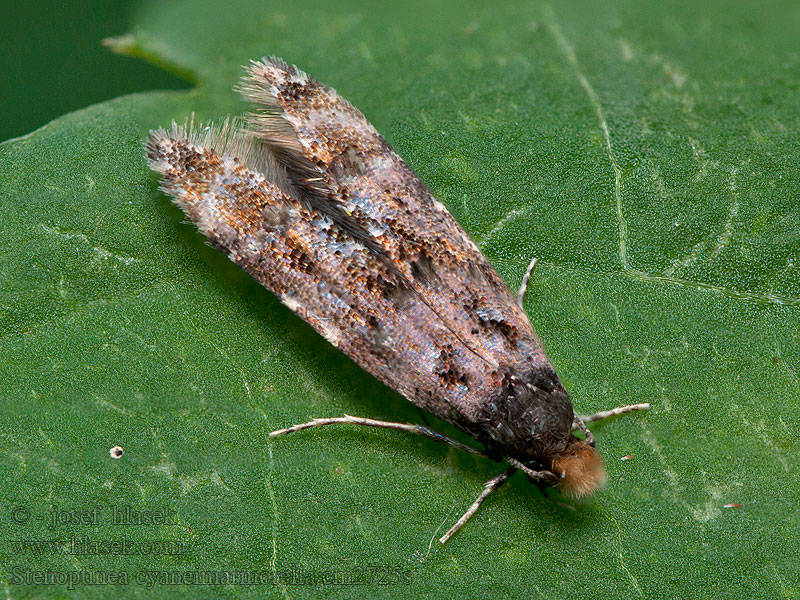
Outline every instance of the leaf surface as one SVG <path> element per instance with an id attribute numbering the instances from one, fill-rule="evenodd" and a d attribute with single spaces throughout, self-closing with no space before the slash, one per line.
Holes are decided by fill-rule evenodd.
<path id="1" fill-rule="evenodd" d="M 455 597 L 798 598 L 798 443 L 800 244 L 798 13 L 791 4 L 697 3 L 575 2 L 568 6 L 513 2 L 494 7 L 482 2 L 274 3 L 235 1 L 147 3 L 119 48 L 195 78 L 193 91 L 138 93 L 71 113 L 26 136 L 0 144 L 2 361 L 0 372 L 0 470 L 4 513 L 0 523 L 8 554 L 0 575 L 8 597 L 175 597 L 319 597 L 323 575 L 353 584 L 324 587 L 329 596 Z M 436 542 L 501 466 L 401 432 L 331 427 L 268 442 L 267 431 L 312 418 L 348 414 L 405 422 L 428 422 L 446 434 L 460 436 L 373 380 L 210 246 L 163 196 L 146 165 L 142 144 L 148 129 L 187 119 L 218 119 L 246 108 L 231 90 L 248 59 L 279 55 L 337 89 L 367 116 L 465 227 L 509 284 L 516 288 L 532 255 L 540 259 L 526 307 L 579 411 L 586 413 L 630 402 L 652 402 L 651 412 L 623 417 L 593 428 L 610 476 L 606 489 L 571 510 L 547 500 L 519 474 L 491 497 L 466 527 L 443 548 Z M 27 552 L 13 540 L 128 539 L 139 549 L 149 540 L 180 540 L 182 553 Z M 202 586 L 149 581 L 142 573 L 234 570 L 260 572 L 264 584 Z M 126 586 L 48 586 L 20 581 L 21 573 L 117 570 L 129 574 Z M 112 523 L 113 511 L 124 509 L 167 511 L 168 522 L 126 527 Z M 47 524 L 52 511 L 88 511 L 101 506 L 97 522 Z M 126 450 L 119 461 L 108 456 L 115 444 Z"/>

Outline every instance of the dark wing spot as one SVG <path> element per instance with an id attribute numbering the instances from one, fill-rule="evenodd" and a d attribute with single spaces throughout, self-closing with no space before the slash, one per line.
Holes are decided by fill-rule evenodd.
<path id="1" fill-rule="evenodd" d="M 485 305 L 485 299 L 475 297 L 464 302 L 464 307 L 467 312 L 475 315 L 475 322 L 479 324 L 484 331 L 496 332 L 506 339 L 509 344 L 516 347 L 519 339 L 519 332 L 517 328 L 506 320 L 502 312 L 494 308 L 489 307 Z M 474 328 L 472 333 L 475 334 Z"/>
<path id="2" fill-rule="evenodd" d="M 438 279 L 438 276 L 435 271 L 432 260 L 425 253 L 420 253 L 417 259 L 411 262 L 411 270 L 413 278 L 419 281 L 429 282 L 434 278 Z"/>
<path id="3" fill-rule="evenodd" d="M 329 171 L 336 180 L 348 177 L 357 177 L 365 175 L 366 166 L 355 148 L 351 146 L 333 158 L 329 166 Z"/>
<path id="4" fill-rule="evenodd" d="M 405 307 L 414 296 L 413 290 L 406 285 L 402 280 L 397 280 L 393 282 L 385 281 L 384 285 L 379 286 L 381 295 L 399 309 Z"/>
<path id="5" fill-rule="evenodd" d="M 297 243 L 294 238 L 288 236 L 286 243 L 289 248 L 289 252 L 286 257 L 290 262 L 293 269 L 310 275 L 314 273 L 317 268 L 315 261 L 301 245 Z"/>
<path id="6" fill-rule="evenodd" d="M 448 344 L 442 349 L 436 366 L 434 371 L 447 385 L 469 385 L 469 380 L 467 375 L 464 370 L 460 368 L 460 360 L 452 345 Z"/>

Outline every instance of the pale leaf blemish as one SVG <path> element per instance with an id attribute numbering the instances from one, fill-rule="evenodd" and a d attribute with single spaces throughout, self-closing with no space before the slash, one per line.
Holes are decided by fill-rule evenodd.
<path id="1" fill-rule="evenodd" d="M 25 458 L 21 453 L 11 452 L 6 454 L 13 459 L 19 463 L 19 469 L 23 472 L 27 471 L 27 462 Z"/>
<path id="2" fill-rule="evenodd" d="M 98 407 L 115 411 L 123 415 L 130 415 L 130 411 L 124 408 L 117 406 L 110 401 L 96 395 L 93 395 L 94 398 Z"/>
<path id="3" fill-rule="evenodd" d="M 420 110 L 419 112 L 420 118 L 426 130 L 431 131 L 433 130 L 432 124 L 430 122 L 424 110 Z"/>
<path id="4" fill-rule="evenodd" d="M 630 62 L 633 58 L 633 50 L 629 42 L 623 39 L 619 39 L 618 42 L 620 49 L 621 58 L 625 62 Z"/>
<path id="5" fill-rule="evenodd" d="M 354 515 L 353 521 L 357 529 L 363 538 L 367 539 L 370 537 L 367 532 L 364 526 L 360 515 Z"/>
<path id="6" fill-rule="evenodd" d="M 674 65 L 665 61 L 663 64 L 664 73 L 669 77 L 673 84 L 677 89 L 681 89 L 689 78 L 678 68 Z"/>
<path id="7" fill-rule="evenodd" d="M 480 240 L 480 245 L 485 245 L 489 240 L 502 231 L 512 222 L 516 220 L 524 217 L 534 209 L 534 206 L 526 206 L 511 210 L 492 227 Z"/>
<path id="8" fill-rule="evenodd" d="M 199 485 L 205 485 L 210 484 L 220 488 L 228 493 L 232 493 L 232 489 L 227 485 L 216 470 L 212 469 L 211 471 L 190 477 L 185 475 L 180 475 L 178 478 L 181 489 L 181 494 L 186 495 Z"/>
<path id="9" fill-rule="evenodd" d="M 775 431 L 774 427 L 768 426 L 763 418 L 759 418 L 753 419 L 738 406 L 738 405 L 734 404 L 730 407 L 738 416 L 747 430 L 756 434 L 763 444 L 778 461 L 785 472 L 792 472 L 792 467 L 783 450 L 774 441 L 771 436 Z"/>
<path id="10" fill-rule="evenodd" d="M 41 457 L 35 457 L 38 461 L 45 465 L 49 470 L 55 473 L 59 471 L 60 464 L 55 460 L 49 457 L 39 456 Z"/>
<path id="11" fill-rule="evenodd" d="M 87 246 L 91 249 L 93 256 L 90 264 L 95 265 L 112 259 L 127 266 L 139 262 L 139 259 L 132 257 L 114 253 L 102 247 L 93 245 L 86 234 L 63 231 L 57 227 L 52 227 L 44 224 L 40 224 L 41 228 L 48 234 L 62 240 L 67 241 L 76 240 L 82 244 Z"/>
<path id="12" fill-rule="evenodd" d="M 275 471 L 274 459 L 272 449 L 272 445 L 267 439 L 266 446 L 268 456 L 267 469 L 267 474 L 265 478 L 265 484 L 270 500 L 273 516 L 271 530 L 272 553 L 270 559 L 270 566 L 275 584 L 278 586 L 284 599 L 288 600 L 290 596 L 287 588 L 279 576 L 277 568 L 278 560 L 278 526 L 280 518 L 275 490 L 273 484 L 273 478 Z M 253 401 L 252 397 L 248 397 L 249 403 L 259 414 L 265 422 L 270 421 L 262 408 Z"/>
<path id="13" fill-rule="evenodd" d="M 175 463 L 168 460 L 166 456 L 163 456 L 161 462 L 155 465 L 149 466 L 150 470 L 157 474 L 165 476 L 169 480 L 174 479 L 177 468 Z"/>
<path id="14" fill-rule="evenodd" d="M 51 437 L 40 427 L 37 430 L 38 435 L 46 442 L 49 447 L 54 449 L 56 446 Z"/>
<path id="15" fill-rule="evenodd" d="M 663 447 L 657 440 L 654 435 L 645 424 L 641 423 L 642 438 L 662 465 L 664 473 L 670 486 L 667 495 L 672 502 L 686 510 L 697 522 L 704 523 L 720 515 L 724 497 L 728 494 L 730 485 L 736 484 L 720 485 L 712 483 L 702 485 L 707 498 L 704 502 L 693 504 L 686 500 L 687 490 L 681 483 L 678 475 L 668 462 Z M 696 477 L 705 478 L 706 473 L 699 473 Z"/>
<path id="16" fill-rule="evenodd" d="M 62 274 L 59 280 L 58 286 L 57 287 L 59 296 L 64 300 L 68 300 L 70 296 L 67 289 L 66 281 Z"/>
<path id="17" fill-rule="evenodd" d="M 738 199 L 732 205 L 728 217 L 721 233 L 718 238 L 716 246 L 713 251 L 711 256 L 714 257 L 718 256 L 728 243 L 733 235 L 734 231 L 734 221 L 738 215 L 739 207 Z"/>
<path id="18" fill-rule="evenodd" d="M 638 580 L 628 567 L 624 557 L 623 550 L 624 546 L 622 538 L 622 529 L 617 520 L 612 515 L 611 519 L 615 524 L 617 531 L 616 541 L 617 549 L 617 556 L 619 561 L 620 567 L 631 583 L 638 596 L 641 598 L 645 598 L 643 591 Z"/>
<path id="19" fill-rule="evenodd" d="M 705 239 L 695 244 L 689 253 L 684 258 L 673 260 L 668 268 L 664 270 L 664 275 L 668 277 L 672 277 L 676 271 L 690 266 L 698 260 L 706 244 Z"/>
<path id="20" fill-rule="evenodd" d="M 627 223 L 623 211 L 621 187 L 622 177 L 622 172 L 618 164 L 614 153 L 609 129 L 604 110 L 594 89 L 581 69 L 573 48 L 567 41 L 553 14 L 548 21 L 548 29 L 570 65 L 576 77 L 586 93 L 597 117 L 604 138 L 606 151 L 614 174 L 614 195 L 616 206 L 619 236 L 619 258 L 624 270 L 628 272 L 633 271 L 629 264 L 628 257 L 628 242 Z"/>
<path id="21" fill-rule="evenodd" d="M 362 42 L 358 46 L 358 50 L 361 57 L 366 61 L 371 62 L 375 62 L 374 56 L 372 52 L 367 44 Z"/>
<path id="22" fill-rule="evenodd" d="M 701 504 L 695 506 L 687 505 L 694 519 L 701 523 L 705 523 L 713 518 L 718 517 L 721 513 L 722 499 L 725 488 L 714 486 L 704 486 L 705 490 L 709 496 L 708 500 Z"/>
<path id="23" fill-rule="evenodd" d="M 698 171 L 693 179 L 696 181 L 702 181 L 709 173 L 711 171 L 719 169 L 720 165 L 719 161 L 709 159 L 706 151 L 695 138 L 689 137 L 689 141 L 695 162 L 698 164 Z"/>
<path id="24" fill-rule="evenodd" d="M 644 423 L 640 423 L 643 441 L 650 447 L 653 453 L 662 465 L 665 474 L 670 484 L 678 494 L 683 492 L 678 483 L 678 477 L 667 461 L 663 451 L 663 448 L 653 434 Z"/>
<path id="25" fill-rule="evenodd" d="M 734 233 L 734 223 L 739 211 L 739 203 L 736 199 L 731 206 L 728 216 L 721 230 L 713 244 L 713 248 L 706 260 L 710 261 L 718 256 L 727 245 Z M 683 269 L 697 262 L 701 257 L 704 251 L 712 242 L 706 239 L 695 244 L 691 251 L 682 259 L 673 260 L 670 266 L 664 271 L 664 275 L 669 277 L 673 275 L 676 270 Z"/>
<path id="26" fill-rule="evenodd" d="M 622 186 L 622 171 L 619 166 L 614 151 L 609 127 L 603 107 L 595 90 L 581 69 L 574 50 L 565 37 L 551 10 L 547 23 L 547 27 L 587 95 L 591 106 L 594 110 L 603 136 L 605 149 L 614 174 L 613 194 L 615 199 L 619 238 L 618 253 L 623 273 L 634 279 L 654 283 L 663 283 L 701 290 L 708 290 L 730 298 L 782 305 L 800 305 L 800 297 L 782 296 L 770 293 L 752 293 L 704 282 L 648 273 L 632 266 L 629 259 L 628 225 L 623 209 Z M 684 102 L 690 109 L 691 99 L 684 98 Z"/>

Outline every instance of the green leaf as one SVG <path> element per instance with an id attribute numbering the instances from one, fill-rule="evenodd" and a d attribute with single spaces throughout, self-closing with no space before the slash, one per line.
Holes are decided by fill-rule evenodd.
<path id="1" fill-rule="evenodd" d="M 324 574 L 343 584 L 324 587 L 328 595 L 409 597 L 798 598 L 798 432 L 800 273 L 798 14 L 792 3 L 576 3 L 568 4 L 457 2 L 232 2 L 154 2 L 141 8 L 134 29 L 116 47 L 194 78 L 194 91 L 133 94 L 67 115 L 26 136 L 0 145 L 2 354 L 0 422 L 1 530 L 6 549 L 0 575 L 7 597 L 319 597 Z M 494 495 L 446 546 L 436 542 L 501 466 L 401 432 L 331 427 L 268 442 L 267 431 L 315 417 L 351 414 L 404 422 L 423 422 L 468 441 L 370 378 L 209 245 L 160 192 L 145 163 L 142 142 L 148 130 L 176 119 L 218 119 L 245 109 L 231 89 L 248 59 L 279 55 L 333 86 L 363 111 L 461 222 L 514 289 L 532 255 L 540 258 L 526 307 L 581 413 L 646 400 L 653 409 L 594 427 L 610 475 L 606 489 L 570 509 L 546 499 L 519 474 Z M 18 546 L 13 540 L 69 540 L 178 540 L 183 552 L 76 552 Z M 234 570 L 262 573 L 261 584 L 181 585 L 175 574 Z M 111 522 L 112 510 L 166 511 L 166 523 L 124 526 Z M 128 584 L 68 585 L 57 578 L 113 571 L 127 572 Z M 83 517 L 49 529 L 50 511 L 89 511 Z M 117 461 L 108 452 L 118 444 L 126 451 Z M 173 579 L 146 585 L 159 572 Z"/>

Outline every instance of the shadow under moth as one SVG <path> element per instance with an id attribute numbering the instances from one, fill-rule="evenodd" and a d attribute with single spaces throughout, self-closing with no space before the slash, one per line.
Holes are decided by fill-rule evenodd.
<path id="1" fill-rule="evenodd" d="M 461 429 L 484 445 L 480 450 L 421 426 L 347 416 L 317 419 L 270 433 L 273 437 L 317 426 L 342 423 L 399 429 L 418 433 L 464 450 L 506 460 L 510 466 L 490 481 L 461 519 L 439 540 L 444 543 L 465 523 L 490 493 L 520 469 L 539 487 L 555 486 L 568 496 L 587 495 L 604 483 L 604 468 L 585 423 L 648 406 L 642 403 L 584 417 L 577 415 L 522 307 L 525 288 L 536 260 L 531 263 L 516 298 L 446 209 L 357 109 L 328 87 L 275 57 L 251 63 L 238 89 L 255 108 L 247 117 L 228 120 L 218 127 L 172 127 L 151 132 L 146 147 L 151 168 L 161 175 L 161 185 L 208 239 L 334 345 L 371 374 L 421 408 Z M 573 435 L 580 428 L 586 441 Z"/>

